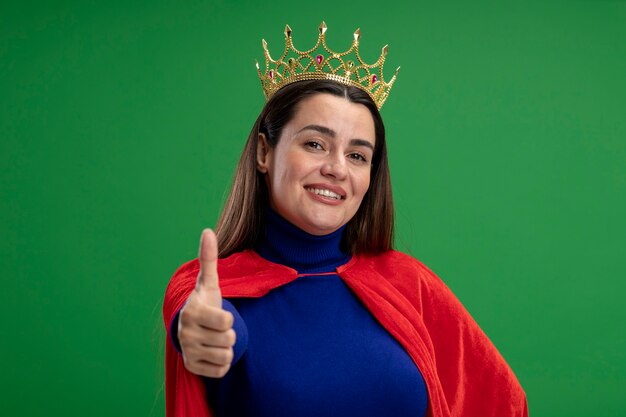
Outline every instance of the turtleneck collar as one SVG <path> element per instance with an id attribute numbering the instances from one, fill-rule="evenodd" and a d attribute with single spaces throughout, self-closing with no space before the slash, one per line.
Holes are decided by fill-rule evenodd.
<path id="1" fill-rule="evenodd" d="M 266 224 L 264 237 L 259 245 L 255 249 L 259 255 L 272 262 L 288 266 L 301 273 L 313 273 L 334 272 L 335 268 L 348 262 L 351 256 L 341 250 L 340 246 L 345 225 L 336 231 L 326 235 L 318 236 L 307 233 L 290 223 L 271 209 L 266 210 Z"/>

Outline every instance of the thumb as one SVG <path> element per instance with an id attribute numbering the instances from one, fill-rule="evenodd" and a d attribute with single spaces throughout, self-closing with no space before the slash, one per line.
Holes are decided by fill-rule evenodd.
<path id="1" fill-rule="evenodd" d="M 221 293 L 219 287 L 217 268 L 218 251 L 216 234 L 210 229 L 205 229 L 202 233 L 200 242 L 199 255 L 200 270 L 197 278 L 196 289 L 199 293 L 204 295 L 209 304 L 214 307 L 222 307 Z"/>

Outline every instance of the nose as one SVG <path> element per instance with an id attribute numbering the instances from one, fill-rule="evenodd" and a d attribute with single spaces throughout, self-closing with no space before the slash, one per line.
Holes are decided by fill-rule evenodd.
<path id="1" fill-rule="evenodd" d="M 325 161 L 321 168 L 321 173 L 326 177 L 331 177 L 337 180 L 342 180 L 346 178 L 347 174 L 347 169 L 346 162 L 343 155 L 329 155 Z"/>

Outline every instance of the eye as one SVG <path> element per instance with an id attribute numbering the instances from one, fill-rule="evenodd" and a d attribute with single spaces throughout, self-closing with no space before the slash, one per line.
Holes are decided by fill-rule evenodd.
<path id="1" fill-rule="evenodd" d="M 323 150 L 323 147 L 319 142 L 315 141 L 307 141 L 304 145 L 305 147 L 316 150 Z"/>
<path id="2" fill-rule="evenodd" d="M 359 162 L 364 163 L 368 162 L 366 157 L 362 154 L 357 152 L 353 152 L 348 155 L 349 158 Z"/>

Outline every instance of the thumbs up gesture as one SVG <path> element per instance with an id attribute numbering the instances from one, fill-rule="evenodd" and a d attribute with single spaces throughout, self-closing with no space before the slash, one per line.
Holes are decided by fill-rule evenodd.
<path id="1" fill-rule="evenodd" d="M 233 315 L 229 312 L 222 309 L 222 299 L 218 281 L 217 266 L 218 250 L 216 237 L 213 231 L 209 229 L 202 231 L 199 253 L 200 269 L 194 290 L 190 295 L 185 306 L 181 309 L 178 325 L 178 335 L 186 369 L 198 375 L 216 378 L 222 378 L 229 369 L 233 358 L 233 347 L 236 337 L 233 327 Z"/>

